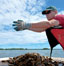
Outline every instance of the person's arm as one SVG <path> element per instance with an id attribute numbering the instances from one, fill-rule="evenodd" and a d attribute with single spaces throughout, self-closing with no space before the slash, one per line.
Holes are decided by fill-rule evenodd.
<path id="1" fill-rule="evenodd" d="M 53 19 L 53 20 L 48 21 L 44 21 L 36 23 L 32 23 L 32 26 L 28 29 L 36 32 L 42 32 L 49 28 L 54 26 L 58 26 L 59 25 L 59 21 Z"/>
<path id="2" fill-rule="evenodd" d="M 46 30 L 46 29 L 51 27 L 50 23 L 47 21 L 40 21 L 42 22 L 35 23 L 31 23 L 31 27 L 27 30 L 29 30 L 37 32 L 42 32 Z"/>
<path id="3" fill-rule="evenodd" d="M 59 25 L 59 21 L 52 19 L 54 20 L 47 21 L 43 21 L 36 23 L 28 23 L 30 24 L 23 22 L 19 21 L 21 22 L 17 21 L 15 22 L 18 22 L 14 25 L 18 27 L 14 29 L 16 30 L 17 28 L 18 30 L 18 31 L 27 29 L 33 31 L 38 32 L 42 32 L 49 28 L 54 26 L 58 26 Z"/>

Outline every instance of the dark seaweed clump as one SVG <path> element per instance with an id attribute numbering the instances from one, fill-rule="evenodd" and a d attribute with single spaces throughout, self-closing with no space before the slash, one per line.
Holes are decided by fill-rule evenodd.
<path id="1" fill-rule="evenodd" d="M 7 61 L 9 66 L 64 66 L 64 62 L 55 61 L 52 59 L 44 56 L 40 56 L 40 54 L 36 53 L 26 53 L 28 54 L 18 56 L 16 57 L 11 58 L 8 60 Z M 4 62 L 3 60 L 2 62 Z"/>

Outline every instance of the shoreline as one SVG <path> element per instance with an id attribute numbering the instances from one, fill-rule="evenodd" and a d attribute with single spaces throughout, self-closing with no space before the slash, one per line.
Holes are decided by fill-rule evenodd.
<path id="1" fill-rule="evenodd" d="M 58 57 L 51 57 L 53 60 L 58 61 L 64 61 L 64 58 Z M 5 58 L 0 58 L 0 62 L 3 60 L 9 60 L 9 58 L 14 58 L 12 57 L 3 57 Z M 46 55 L 45 57 L 47 57 Z"/>
<path id="2" fill-rule="evenodd" d="M 10 59 L 10 58 L 14 58 L 12 57 L 6 57 L 4 58 L 0 58 L 0 66 L 9 66 L 9 63 L 7 62 L 3 62 L 1 61 L 6 61 Z M 60 58 L 52 57 L 53 61 L 62 62 L 64 62 L 64 58 Z"/>

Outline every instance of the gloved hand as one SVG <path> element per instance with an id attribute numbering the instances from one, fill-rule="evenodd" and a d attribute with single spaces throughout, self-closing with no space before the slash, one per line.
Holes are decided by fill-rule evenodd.
<path id="1" fill-rule="evenodd" d="M 25 28 L 25 22 L 22 20 L 16 20 L 18 21 L 13 21 L 13 25 L 15 30 L 18 31 L 26 29 Z"/>
<path id="2" fill-rule="evenodd" d="M 18 31 L 28 29 L 31 27 L 31 23 L 27 23 L 22 20 L 16 20 L 18 21 L 13 21 L 14 24 L 13 25 L 15 30 Z"/>

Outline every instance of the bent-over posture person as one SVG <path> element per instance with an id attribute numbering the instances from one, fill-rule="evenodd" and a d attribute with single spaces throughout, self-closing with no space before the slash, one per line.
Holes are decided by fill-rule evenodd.
<path id="1" fill-rule="evenodd" d="M 49 29 L 52 27 L 57 26 L 62 26 L 64 29 L 64 15 L 59 15 L 57 14 L 58 12 L 56 8 L 57 7 L 51 6 L 50 6 L 46 8 L 46 10 L 42 11 L 42 14 L 47 16 L 45 17 L 49 20 L 47 21 L 43 21 L 35 23 L 27 23 L 22 20 L 18 20 L 13 22 L 14 24 L 13 25 L 15 30 L 17 31 L 26 30 L 26 29 L 29 30 L 37 32 L 41 32 L 46 31 L 46 32 L 48 39 L 48 40 L 50 44 L 51 50 L 50 55 L 50 59 L 51 57 L 53 47 L 57 45 L 59 43 L 58 38 L 56 41 L 56 39 L 52 34 Z M 64 41 L 62 45 L 62 42 L 60 41 L 62 47 L 64 50 Z M 51 34 L 52 38 L 51 40 L 50 36 Z"/>
<path id="2" fill-rule="evenodd" d="M 64 26 L 64 15 L 57 15 L 57 11 L 56 7 L 52 6 L 50 6 L 46 8 L 46 10 L 42 11 L 42 14 L 47 16 L 45 17 L 49 20 L 47 21 L 43 21 L 35 23 L 27 23 L 22 20 L 18 20 L 13 22 L 14 24 L 13 25 L 15 30 L 17 31 L 26 30 L 26 29 L 29 30 L 37 32 L 42 32 L 49 28 L 55 26 L 59 26 L 60 24 L 63 28 Z"/>

